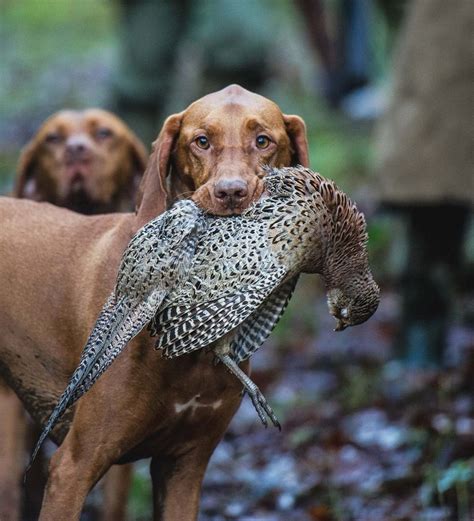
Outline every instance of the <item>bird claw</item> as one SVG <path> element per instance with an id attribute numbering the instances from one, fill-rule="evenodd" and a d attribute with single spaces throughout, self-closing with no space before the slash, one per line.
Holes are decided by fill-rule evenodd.
<path id="1" fill-rule="evenodd" d="M 268 426 L 267 417 L 270 418 L 274 426 L 278 428 L 281 432 L 281 426 L 274 412 L 259 389 L 255 388 L 256 389 L 251 391 L 247 389 L 247 393 L 248 393 L 256 410 L 261 421 L 266 429 Z"/>
<path id="2" fill-rule="evenodd" d="M 250 379 L 238 366 L 234 360 L 227 354 L 223 355 L 216 353 L 218 359 L 226 365 L 230 372 L 234 374 L 239 379 L 243 386 L 243 393 L 247 392 L 251 399 L 260 419 L 266 428 L 268 425 L 267 417 L 271 419 L 272 423 L 281 431 L 281 426 L 272 409 L 259 389 Z"/>

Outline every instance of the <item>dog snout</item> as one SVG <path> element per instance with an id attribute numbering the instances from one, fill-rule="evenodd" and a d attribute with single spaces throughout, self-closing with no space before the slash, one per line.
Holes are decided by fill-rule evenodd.
<path id="1" fill-rule="evenodd" d="M 214 191 L 214 195 L 219 201 L 233 205 L 242 202 L 248 195 L 248 186 L 246 182 L 240 179 L 221 179 L 215 184 Z"/>
<path id="2" fill-rule="evenodd" d="M 88 139 L 84 136 L 71 136 L 66 143 L 65 156 L 68 163 L 84 162 L 90 159 L 91 152 L 90 145 Z"/>

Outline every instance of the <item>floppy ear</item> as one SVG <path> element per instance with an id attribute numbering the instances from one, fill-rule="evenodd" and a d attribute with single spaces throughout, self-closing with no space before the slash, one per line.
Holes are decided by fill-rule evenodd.
<path id="1" fill-rule="evenodd" d="M 17 173 L 12 194 L 13 197 L 33 199 L 37 199 L 38 193 L 37 181 L 34 174 L 35 164 L 38 147 L 37 140 L 33 139 L 22 149 L 17 166 Z"/>
<path id="2" fill-rule="evenodd" d="M 132 160 L 133 166 L 134 169 L 142 175 L 147 165 L 148 155 L 145 145 L 142 142 L 133 132 L 129 131 L 126 135 L 129 146 L 130 156 Z"/>
<path id="3" fill-rule="evenodd" d="M 167 118 L 157 139 L 153 144 L 153 149 L 149 159 L 148 164 L 139 187 L 138 192 L 136 206 L 137 221 L 140 227 L 167 209 L 167 193 L 165 189 L 165 180 L 170 168 L 170 160 L 173 149 L 180 130 L 183 113 L 178 113 Z"/>
<path id="4" fill-rule="evenodd" d="M 131 171 L 129 174 L 128 181 L 132 198 L 135 199 L 137 193 L 144 173 L 147 165 L 148 155 L 145 145 L 142 142 L 133 132 L 128 129 L 126 136 L 126 139 L 128 143 L 128 152 L 131 162 Z"/>
<path id="5" fill-rule="evenodd" d="M 295 115 L 283 115 L 284 122 L 286 127 L 286 130 L 291 142 L 292 150 L 291 166 L 300 165 L 304 167 L 309 167 L 309 157 L 306 130 L 306 126 L 303 119 Z"/>

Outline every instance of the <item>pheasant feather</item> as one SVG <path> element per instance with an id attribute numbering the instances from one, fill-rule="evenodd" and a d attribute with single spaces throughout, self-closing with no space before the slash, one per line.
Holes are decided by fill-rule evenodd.
<path id="1" fill-rule="evenodd" d="M 300 273 L 321 273 L 326 283 L 329 311 L 337 319 L 336 331 L 363 322 L 373 314 L 379 302 L 379 290 L 370 273 L 366 249 L 367 236 L 364 217 L 346 195 L 330 182 L 307 168 L 267 169 L 265 196 L 239 216 L 221 217 L 207 215 L 191 200 L 179 201 L 169 210 L 146 225 L 133 237 L 122 258 L 115 289 L 103 308 L 85 347 L 78 366 L 46 425 L 33 454 L 34 459 L 39 447 L 64 412 L 87 391 L 133 338 L 147 326 L 157 338 L 156 346 L 165 357 L 172 358 L 209 346 L 220 360 L 237 376 L 250 396 L 263 423 L 267 425 L 267 416 L 279 427 L 276 417 L 257 387 L 238 366 L 259 348 L 275 326 L 291 297 Z"/>

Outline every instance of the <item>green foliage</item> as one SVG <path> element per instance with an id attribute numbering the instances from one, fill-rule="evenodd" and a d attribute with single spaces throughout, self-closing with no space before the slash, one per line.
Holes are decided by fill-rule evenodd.
<path id="1" fill-rule="evenodd" d="M 367 177 L 371 151 L 369 136 L 364 134 L 349 133 L 345 127 L 340 128 L 321 128 L 309 134 L 311 165 L 323 175 L 332 179 L 344 190 L 355 189 Z"/>
<path id="2" fill-rule="evenodd" d="M 19 54 L 23 60 L 28 60 L 32 62 L 50 55 L 54 51 L 58 52 L 58 40 L 63 36 L 63 45 L 59 50 L 63 53 L 81 53 L 85 50 L 94 48 L 103 43 L 104 39 L 110 38 L 114 20 L 114 8 L 112 3 L 92 0 L 86 0 L 82 2 L 73 2 L 66 0 L 57 0 L 53 2 L 43 2 L 36 0 L 23 0 L 19 2 L 4 2 L 2 6 L 2 30 L 7 32 L 14 41 L 10 41 L 9 45 L 17 47 Z M 32 40 L 37 44 L 32 46 Z"/>
<path id="3" fill-rule="evenodd" d="M 436 496 L 440 505 L 446 504 L 445 497 L 447 493 L 452 493 L 456 496 L 457 510 L 457 518 L 460 520 L 467 520 L 469 515 L 470 503 L 470 491 L 472 491 L 474 486 L 474 458 L 463 460 L 455 460 L 446 469 L 440 469 L 434 465 L 427 465 L 425 469 L 425 482 L 422 491 L 422 499 L 425 504 L 432 504 Z"/>
<path id="4" fill-rule="evenodd" d="M 295 429 L 291 432 L 289 436 L 288 443 L 293 451 L 301 446 L 314 441 L 317 431 L 315 427 L 308 425 L 303 425 L 300 427 Z"/>
<path id="5" fill-rule="evenodd" d="M 449 467 L 440 472 L 437 481 L 437 491 L 442 494 L 448 491 L 461 485 L 473 484 L 474 476 L 474 458 L 467 460 L 457 460 L 451 463 Z"/>
<path id="6" fill-rule="evenodd" d="M 129 502 L 128 509 L 130 519 L 138 521 L 149 519 L 150 513 L 150 506 L 152 503 L 152 492 L 150 479 L 146 468 L 139 468 L 134 472 L 133 477 Z"/>
<path id="7" fill-rule="evenodd" d="M 95 52 L 113 44 L 113 30 L 114 14 L 109 3 L 93 1 L 83 2 L 54 1 L 54 9 L 48 8 L 48 3 L 31 0 L 23 0 L 19 2 L 9 2 L 3 7 L 1 29 L 2 43 L 2 79 L 0 85 L 0 95 L 8 94 L 9 103 L 2 106 L 2 110 L 22 108 L 23 104 L 37 105 L 47 93 L 38 91 L 47 87 L 45 81 L 49 71 L 59 64 L 80 67 L 80 63 L 88 54 Z M 56 81 L 62 81 L 62 77 L 57 77 Z"/>
<path id="8" fill-rule="evenodd" d="M 318 294 L 324 295 L 323 289 L 318 287 L 318 282 L 314 276 L 302 275 L 299 281 L 293 297 L 288 306 L 272 334 L 272 339 L 280 346 L 286 346 L 291 345 L 295 341 L 294 330 L 298 330 L 298 341 L 307 337 L 312 338 L 318 332 L 318 319 L 314 303 L 314 296 Z"/>

